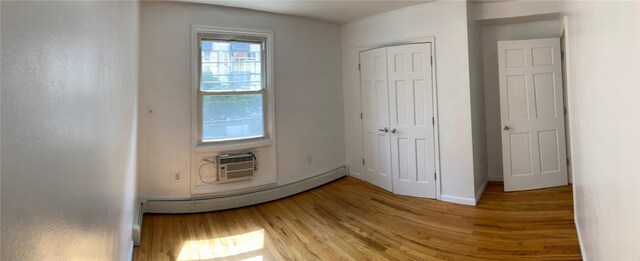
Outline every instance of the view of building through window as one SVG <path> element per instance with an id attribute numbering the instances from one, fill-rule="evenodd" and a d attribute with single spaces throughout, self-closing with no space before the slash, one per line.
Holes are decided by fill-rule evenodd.
<path id="1" fill-rule="evenodd" d="M 201 100 L 202 134 L 201 138 L 203 142 L 257 137 L 264 136 L 263 101 L 264 90 L 262 55 L 262 43 L 214 40 L 203 40 L 201 42 L 201 80 L 200 91 L 203 96 Z"/>

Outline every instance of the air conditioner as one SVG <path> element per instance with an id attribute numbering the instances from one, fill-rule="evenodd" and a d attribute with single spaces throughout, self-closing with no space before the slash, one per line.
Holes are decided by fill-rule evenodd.
<path id="1" fill-rule="evenodd" d="M 225 154 L 216 156 L 217 174 L 217 182 L 227 182 L 244 180 L 252 178 L 254 174 L 256 167 L 256 157 L 251 153 L 244 153 L 240 154 Z"/>

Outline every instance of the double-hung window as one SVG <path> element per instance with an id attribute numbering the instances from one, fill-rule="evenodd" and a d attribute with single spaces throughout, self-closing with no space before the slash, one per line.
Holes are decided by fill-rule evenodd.
<path id="1" fill-rule="evenodd" d="M 267 36 L 234 34 L 208 33 L 198 32 L 197 37 L 199 46 L 198 59 L 198 96 L 199 144 L 208 144 L 227 143 L 237 141 L 257 140 L 268 137 L 269 133 L 267 111 L 267 72 L 266 52 Z"/>

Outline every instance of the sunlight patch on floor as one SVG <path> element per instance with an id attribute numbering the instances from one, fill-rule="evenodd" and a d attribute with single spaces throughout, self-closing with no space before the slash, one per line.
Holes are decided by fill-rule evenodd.
<path id="1" fill-rule="evenodd" d="M 206 260 L 224 257 L 228 257 L 262 249 L 264 246 L 264 230 L 260 229 L 252 232 L 225 237 L 211 239 L 186 241 L 183 246 L 178 256 L 178 260 Z M 253 261 L 262 260 L 262 256 L 258 256 L 247 259 Z"/>

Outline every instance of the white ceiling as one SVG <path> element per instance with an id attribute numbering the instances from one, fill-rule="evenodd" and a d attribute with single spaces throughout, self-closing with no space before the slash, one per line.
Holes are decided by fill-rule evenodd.
<path id="1" fill-rule="evenodd" d="M 242 8 L 291 15 L 313 18 L 340 24 L 344 24 L 369 16 L 405 7 L 435 1 L 433 0 L 415 0 L 411 1 L 399 0 L 380 0 L 376 1 L 358 0 L 345 1 L 325 0 L 318 1 L 298 0 L 181 0 L 187 2 L 192 2 Z"/>

